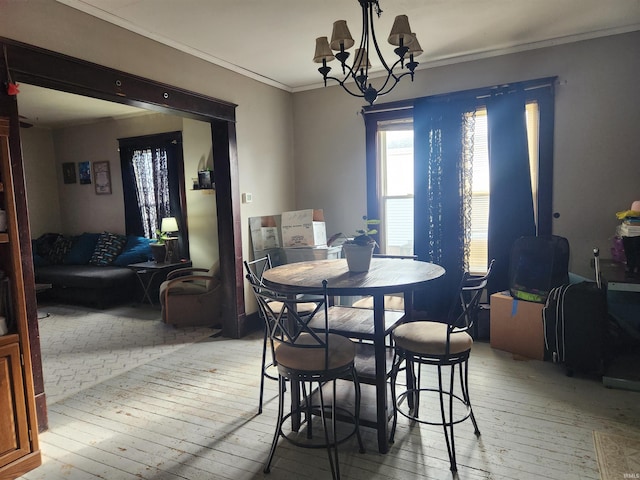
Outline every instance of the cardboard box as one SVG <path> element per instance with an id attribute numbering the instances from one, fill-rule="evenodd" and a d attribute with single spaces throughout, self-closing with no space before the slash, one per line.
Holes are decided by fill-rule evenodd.
<path id="1" fill-rule="evenodd" d="M 254 250 L 266 250 L 280 247 L 279 234 L 275 219 L 273 216 L 264 216 L 262 217 L 252 217 L 249 219 L 250 225 L 251 238 Z"/>
<path id="2" fill-rule="evenodd" d="M 295 263 L 305 261 L 332 259 L 340 258 L 342 250 L 342 246 L 336 247 L 319 246 L 321 247 L 285 247 L 284 249 L 286 261 L 288 263 Z"/>
<path id="3" fill-rule="evenodd" d="M 281 218 L 281 224 L 283 244 L 284 247 L 319 246 L 326 245 L 327 241 L 326 236 L 326 228 L 322 209 L 308 209 L 296 211 L 283 212 Z"/>
<path id="4" fill-rule="evenodd" d="M 543 304 L 530 302 L 514 298 L 507 292 L 500 292 L 491 295 L 490 308 L 490 346 L 494 348 L 538 360 L 543 360 L 544 350 L 544 340 L 542 314 Z"/>

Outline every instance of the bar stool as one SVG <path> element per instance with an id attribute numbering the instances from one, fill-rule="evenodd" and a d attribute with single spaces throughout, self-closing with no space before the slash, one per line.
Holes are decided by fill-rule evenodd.
<path id="1" fill-rule="evenodd" d="M 246 276 L 255 292 L 256 288 L 263 288 L 262 277 L 265 271 L 273 267 L 270 256 L 266 256 L 250 261 L 244 261 L 244 265 L 247 272 Z M 277 381 L 278 377 L 272 372 L 272 367 L 274 366 L 273 355 L 271 355 L 271 360 L 267 362 L 268 329 L 265 328 L 263 338 L 261 370 L 261 374 L 258 415 L 262 413 L 264 390 L 264 384 L 265 378 L 272 380 Z M 315 303 L 309 302 L 302 302 L 298 304 L 299 313 L 304 314 L 312 313 L 316 306 Z M 271 307 L 276 311 L 281 309 L 282 305 L 281 301 L 273 300 L 275 303 Z M 263 321 L 267 321 L 261 309 L 259 309 L 259 314 L 263 319 Z"/>
<path id="2" fill-rule="evenodd" d="M 469 274 L 465 273 L 449 313 L 448 323 L 425 320 L 417 320 L 400 325 L 394 329 L 392 334 L 396 349 L 391 377 L 391 383 L 393 407 L 393 422 L 390 435 L 390 442 L 394 441 L 398 413 L 417 423 L 432 425 L 439 425 L 443 427 L 451 471 L 456 473 L 457 467 L 455 448 L 454 425 L 471 418 L 476 437 L 480 434 L 470 401 L 468 387 L 468 362 L 474 338 L 470 335 L 482 292 L 486 285 L 488 275 L 469 283 Z M 420 395 L 425 392 L 436 393 L 439 401 L 440 419 L 420 417 Z M 422 386 L 421 369 L 422 365 L 437 367 L 437 386 Z M 404 360 L 407 371 L 407 389 L 397 394 L 397 376 Z M 456 366 L 459 374 L 459 390 L 454 390 L 456 375 Z M 448 368 L 448 383 L 444 382 L 443 370 Z M 457 408 L 454 415 L 454 405 L 463 407 L 461 413 Z M 461 305 L 460 298 L 467 299 Z"/>
<path id="3" fill-rule="evenodd" d="M 333 479 L 340 479 L 338 446 L 356 434 L 360 452 L 366 452 L 359 430 L 360 386 L 355 367 L 356 346 L 351 340 L 341 335 L 328 332 L 328 309 L 327 282 L 323 281 L 323 291 L 309 292 L 316 307 L 311 314 L 302 315 L 298 313 L 298 306 L 306 301 L 295 295 L 283 299 L 283 293 L 270 292 L 263 288 L 253 289 L 267 320 L 266 324 L 274 353 L 274 362 L 278 371 L 279 387 L 278 419 L 270 452 L 264 467 L 264 473 L 269 473 L 280 437 L 301 448 L 326 448 Z M 353 411 L 338 406 L 337 380 L 352 379 L 355 397 Z M 283 428 L 285 421 L 295 415 L 303 416 L 306 435 L 294 432 L 286 433 Z M 285 386 L 288 379 L 301 389 L 292 388 L 292 393 L 302 394 L 300 399 L 293 395 L 291 411 L 285 414 Z M 314 416 L 320 416 L 323 433 L 320 439 L 314 438 Z M 352 424 L 346 432 L 338 433 L 338 416 Z M 319 331 L 309 325 L 315 317 L 324 321 L 324 331 Z M 325 403 L 325 394 L 331 397 L 330 406 Z M 272 308 L 281 301 L 279 311 Z M 330 426 L 327 417 L 331 419 Z"/>

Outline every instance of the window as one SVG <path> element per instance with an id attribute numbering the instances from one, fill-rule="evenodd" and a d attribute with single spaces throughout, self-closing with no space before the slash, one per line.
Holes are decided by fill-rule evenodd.
<path id="1" fill-rule="evenodd" d="M 412 117 L 377 121 L 377 156 L 380 173 L 380 217 L 382 221 L 380 241 L 381 253 L 392 255 L 414 255 L 414 175 L 413 124 Z M 470 219 L 469 271 L 474 274 L 485 274 L 488 266 L 488 232 L 490 187 L 487 112 L 486 107 L 480 107 L 467 115 L 473 116 L 472 131 L 464 131 L 465 136 L 473 140 L 466 143 L 472 146 L 472 176 L 471 189 L 472 193 Z M 539 157 L 538 151 L 539 137 L 539 108 L 537 101 L 533 100 L 526 103 L 526 119 L 532 188 L 534 201 L 534 212 L 537 220 L 538 173 Z"/>
<path id="2" fill-rule="evenodd" d="M 182 151 L 182 132 L 173 132 L 156 135 L 119 139 L 125 211 L 126 234 L 155 238 L 164 217 L 175 217 L 179 227 L 179 251 L 188 258 L 188 233 L 186 225 L 186 198 L 184 186 L 184 171 Z"/>
<path id="3" fill-rule="evenodd" d="M 169 181 L 168 183 L 167 152 L 166 147 L 156 147 L 158 148 L 134 149 L 130 161 L 133 168 L 138 211 L 141 217 L 145 237 L 154 239 L 156 231 L 161 223 L 162 218 L 171 216 Z"/>

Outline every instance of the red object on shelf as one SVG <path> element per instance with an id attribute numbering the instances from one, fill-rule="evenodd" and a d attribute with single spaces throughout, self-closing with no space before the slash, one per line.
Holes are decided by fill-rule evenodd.
<path id="1" fill-rule="evenodd" d="M 19 92 L 19 84 L 10 82 L 7 85 L 7 94 L 11 96 L 16 96 Z"/>

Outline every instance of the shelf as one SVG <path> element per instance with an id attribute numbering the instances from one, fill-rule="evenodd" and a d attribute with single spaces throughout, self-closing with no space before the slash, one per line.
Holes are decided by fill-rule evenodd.
<path id="1" fill-rule="evenodd" d="M 0 233 L 0 243 L 8 243 L 9 241 L 9 237 L 8 233 Z"/>
<path id="2" fill-rule="evenodd" d="M 14 333 L 8 333 L 8 334 L 0 336 L 0 347 L 11 344 L 20 342 L 19 341 L 19 335 Z"/>

